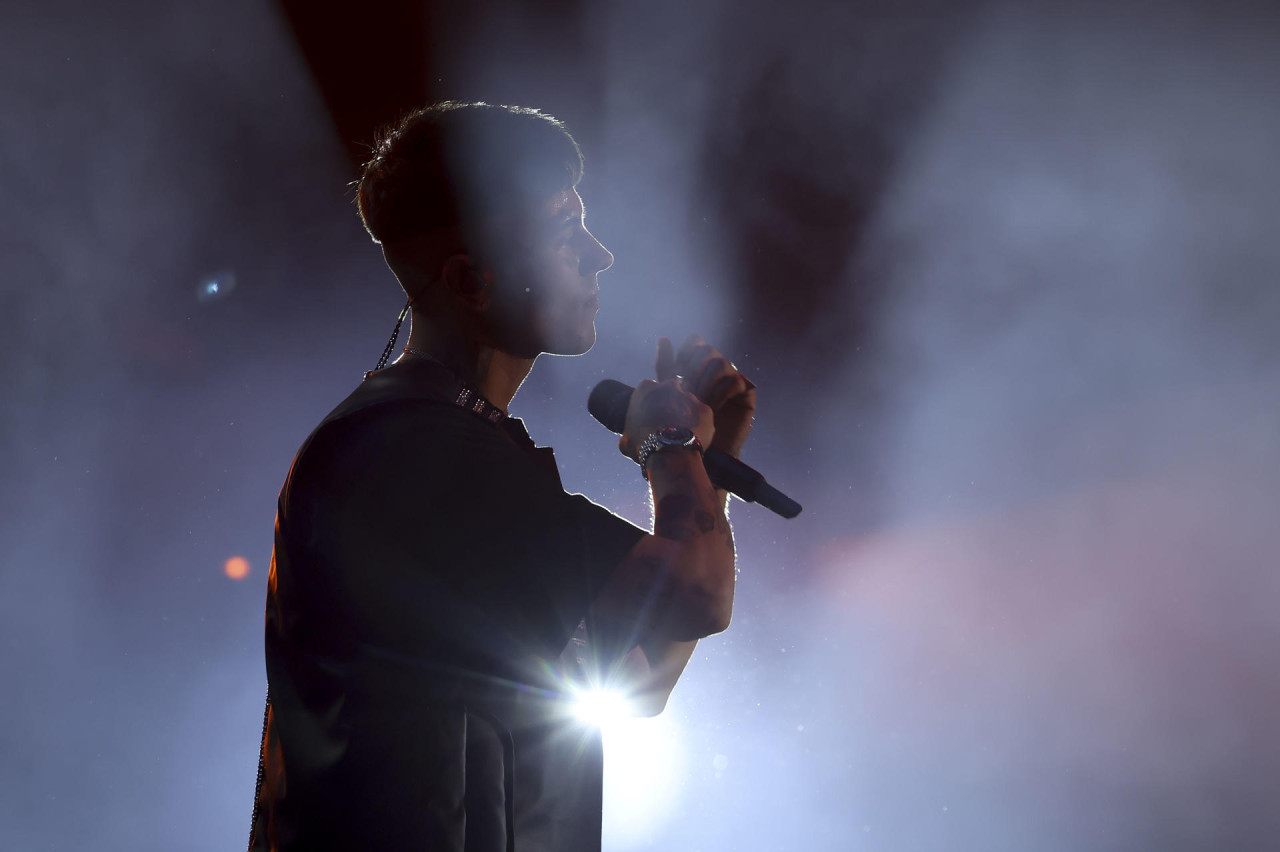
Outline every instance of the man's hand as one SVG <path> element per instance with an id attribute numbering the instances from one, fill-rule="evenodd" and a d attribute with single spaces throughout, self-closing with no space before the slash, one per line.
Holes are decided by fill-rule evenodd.
<path id="1" fill-rule="evenodd" d="M 619 448 L 623 454 L 635 460 L 641 445 L 649 435 L 669 426 L 687 427 L 695 434 L 704 447 L 714 444 L 715 429 L 712 410 L 695 396 L 682 388 L 680 381 L 673 377 L 661 382 L 642 380 L 632 393 L 623 434 L 619 441 Z"/>
<path id="2" fill-rule="evenodd" d="M 593 612 L 602 622 L 616 624 L 638 640 L 645 666 L 635 673 L 635 687 L 644 701 L 642 713 L 658 714 L 690 657 L 697 639 L 726 630 L 731 620 L 736 577 L 733 535 L 725 513 L 727 493 L 715 487 L 708 477 L 702 458 L 695 452 L 657 452 L 649 463 L 654 512 L 654 533 L 639 540 L 593 603 Z M 666 425 L 691 428 L 704 445 L 736 456 L 749 432 L 755 404 L 754 387 L 714 348 L 696 336 L 688 338 L 678 354 L 668 338 L 660 339 L 656 367 L 658 381 L 641 381 L 631 396 L 619 449 L 634 459 L 641 441 Z"/>
<path id="3" fill-rule="evenodd" d="M 670 339 L 664 337 L 659 339 L 655 370 L 660 383 L 681 376 L 683 388 L 711 409 L 714 415 L 715 435 L 709 446 L 736 458 L 750 433 L 756 402 L 755 387 L 714 347 L 698 335 L 692 335 L 685 340 L 677 352 Z"/>

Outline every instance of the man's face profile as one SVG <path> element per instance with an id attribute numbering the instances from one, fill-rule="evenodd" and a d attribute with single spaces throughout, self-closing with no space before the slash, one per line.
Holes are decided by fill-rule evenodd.
<path id="1" fill-rule="evenodd" d="M 512 353 L 531 357 L 542 353 L 570 355 L 583 354 L 594 345 L 596 334 L 594 319 L 599 307 L 597 274 L 612 265 L 613 256 L 585 227 L 582 200 L 575 188 L 566 188 L 528 209 L 519 217 L 505 261 L 495 265 L 492 314 L 495 327 Z"/>

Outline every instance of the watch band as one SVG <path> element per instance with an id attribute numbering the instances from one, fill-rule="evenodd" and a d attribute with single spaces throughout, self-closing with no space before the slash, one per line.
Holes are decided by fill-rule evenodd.
<path id="1" fill-rule="evenodd" d="M 643 478 L 648 482 L 647 461 L 656 452 L 671 449 L 696 449 L 701 455 L 703 448 L 700 441 L 692 431 L 685 427 L 667 427 L 649 435 L 642 444 L 637 454 L 637 461 L 640 466 Z"/>

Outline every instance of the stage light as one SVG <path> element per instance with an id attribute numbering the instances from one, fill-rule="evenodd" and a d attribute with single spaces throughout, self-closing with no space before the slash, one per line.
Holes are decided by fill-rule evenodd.
<path id="1" fill-rule="evenodd" d="M 637 717 L 624 692 L 596 687 L 573 688 L 567 711 L 583 725 L 600 729 L 606 757 L 604 788 L 605 810 L 603 830 L 606 844 L 612 848 L 627 849 L 642 845 L 671 817 L 677 795 L 682 787 L 684 757 L 678 725 L 670 712 L 651 718 Z"/>
<path id="2" fill-rule="evenodd" d="M 631 717 L 618 719 L 602 727 L 605 757 L 604 811 L 605 815 L 603 830 L 606 848 L 623 849 L 651 848 L 655 837 L 661 836 L 663 827 L 674 815 L 687 780 L 685 769 L 686 756 L 678 715 L 669 709 L 657 717 Z"/>
<path id="3" fill-rule="evenodd" d="M 236 556 L 228 559 L 224 565 L 224 571 L 227 576 L 234 580 L 241 580 L 248 576 L 250 569 L 249 562 L 243 557 Z"/>
<path id="4" fill-rule="evenodd" d="M 197 288 L 197 299 L 201 302 L 207 302 L 227 297 L 236 287 L 236 276 L 233 270 L 227 269 L 218 271 L 204 277 L 200 282 Z"/>
<path id="5" fill-rule="evenodd" d="M 603 728 L 632 717 L 632 712 L 629 703 L 623 695 L 614 691 L 595 688 L 588 688 L 576 692 L 573 705 L 573 713 L 580 721 L 593 726 Z"/>

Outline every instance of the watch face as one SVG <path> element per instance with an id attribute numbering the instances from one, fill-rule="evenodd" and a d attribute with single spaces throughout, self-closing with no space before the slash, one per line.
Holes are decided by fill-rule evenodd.
<path id="1" fill-rule="evenodd" d="M 664 444 L 682 446 L 689 443 L 694 436 L 691 430 L 685 427 L 671 426 L 661 430 L 658 435 Z"/>

